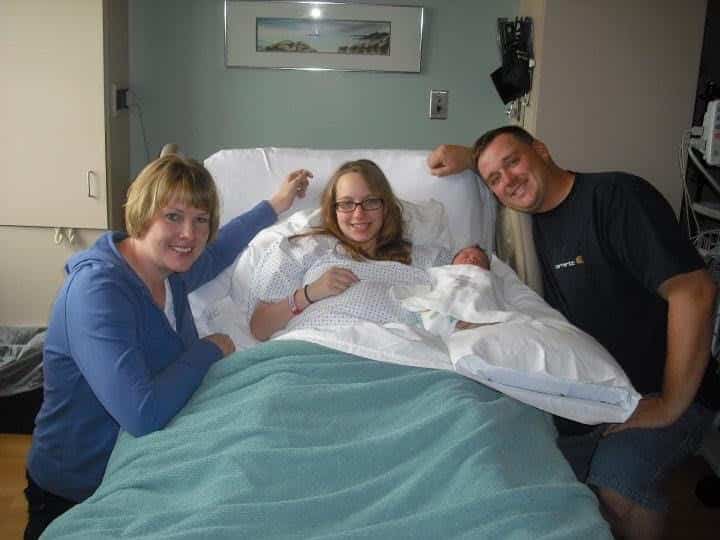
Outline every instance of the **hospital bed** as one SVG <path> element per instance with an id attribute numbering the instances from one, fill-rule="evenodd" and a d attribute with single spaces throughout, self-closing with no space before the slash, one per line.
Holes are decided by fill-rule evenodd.
<path id="1" fill-rule="evenodd" d="M 42 538 L 254 538 L 612 538 L 592 492 L 577 480 L 555 445 L 556 431 L 547 411 L 592 423 L 623 420 L 631 413 L 639 398 L 613 360 L 591 338 L 573 329 L 506 265 L 494 256 L 492 270 L 505 308 L 524 313 L 527 318 L 498 335 L 484 334 L 495 345 L 482 351 L 464 343 L 463 353 L 451 358 L 451 343 L 431 340 L 418 328 L 361 324 L 333 332 L 290 332 L 259 345 L 248 331 L 246 287 L 258 259 L 276 237 L 295 233 L 313 222 L 320 193 L 330 173 L 344 161 L 366 157 L 380 164 L 403 203 L 412 241 L 454 249 L 476 242 L 491 253 L 495 243 L 496 201 L 471 172 L 443 179 L 430 176 L 425 167 L 426 152 L 399 150 L 327 150 L 260 148 L 219 151 L 204 161 L 222 192 L 222 223 L 270 195 L 291 169 L 306 168 L 315 173 L 307 195 L 280 224 L 261 232 L 233 266 L 191 296 L 191 304 L 200 335 L 221 331 L 231 335 L 239 351 L 214 365 L 191 400 L 164 430 L 138 438 L 121 431 L 101 485 L 95 494 L 54 522 Z"/>

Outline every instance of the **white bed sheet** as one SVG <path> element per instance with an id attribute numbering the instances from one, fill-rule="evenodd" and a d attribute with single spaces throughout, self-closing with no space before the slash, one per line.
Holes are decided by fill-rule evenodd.
<path id="1" fill-rule="evenodd" d="M 595 340 L 566 321 L 562 315 L 548 306 L 534 291 L 521 282 L 510 268 L 497 258 L 493 258 L 492 271 L 500 278 L 495 281 L 506 312 L 512 314 L 507 320 L 441 336 L 429 332 L 422 327 L 396 323 L 378 325 L 364 321 L 331 330 L 303 329 L 281 333 L 273 339 L 296 339 L 308 341 L 380 361 L 430 368 L 452 370 L 487 385 L 518 400 L 559 416 L 587 424 L 616 423 L 625 421 L 635 409 L 640 398 L 624 372 L 607 351 Z"/>

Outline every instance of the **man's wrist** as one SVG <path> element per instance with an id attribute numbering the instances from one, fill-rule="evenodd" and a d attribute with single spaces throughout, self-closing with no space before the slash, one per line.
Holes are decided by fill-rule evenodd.
<path id="1" fill-rule="evenodd" d="M 670 399 L 662 394 L 655 398 L 658 400 L 663 422 L 666 426 L 672 424 L 678 420 L 688 408 L 689 404 L 685 404 L 677 400 Z"/>
<path id="2" fill-rule="evenodd" d="M 466 160 L 466 169 L 471 170 L 469 171 L 477 172 L 477 170 L 474 161 L 474 153 L 472 148 L 470 147 L 466 147 L 467 151 Z"/>

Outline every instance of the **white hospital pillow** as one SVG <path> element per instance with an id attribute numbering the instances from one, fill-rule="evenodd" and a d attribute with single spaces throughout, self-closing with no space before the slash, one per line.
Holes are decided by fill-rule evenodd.
<path id="1" fill-rule="evenodd" d="M 447 217 L 452 238 L 457 244 L 449 247 L 453 250 L 476 242 L 488 252 L 494 251 L 496 204 L 494 196 L 472 171 L 468 171 L 446 178 L 435 177 L 430 174 L 426 162 L 429 151 L 422 150 L 374 149 L 352 149 L 330 150 L 295 148 L 270 148 L 224 149 L 207 158 L 204 163 L 215 179 L 222 201 L 221 224 L 252 207 L 260 200 L 268 198 L 291 170 L 306 168 L 314 173 L 305 198 L 297 201 L 293 207 L 298 210 L 318 207 L 320 195 L 329 177 L 343 162 L 365 158 L 376 162 L 387 176 L 395 194 L 401 199 L 419 202 L 433 199 L 441 202 L 448 211 Z"/>
<path id="2" fill-rule="evenodd" d="M 400 200 L 403 210 L 403 215 L 406 226 L 406 235 L 414 245 L 421 245 L 438 247 L 453 248 L 453 239 L 449 226 L 447 214 L 443 204 L 433 198 L 428 201 L 420 203 Z"/>

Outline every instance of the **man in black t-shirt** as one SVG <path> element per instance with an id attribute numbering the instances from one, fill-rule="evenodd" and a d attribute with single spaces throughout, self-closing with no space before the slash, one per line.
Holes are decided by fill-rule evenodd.
<path id="1" fill-rule="evenodd" d="M 556 166 L 544 144 L 519 127 L 507 126 L 490 131 L 478 139 L 473 148 L 449 145 L 438 147 L 427 159 L 432 172 L 440 177 L 470 168 L 476 170 L 501 203 L 516 210 L 532 214 L 533 234 L 540 264 L 546 300 L 580 328 L 593 336 L 613 354 L 643 398 L 627 422 L 602 427 L 582 436 L 560 436 L 558 443 L 579 477 L 594 488 L 613 531 L 625 538 L 657 538 L 662 534 L 666 503 L 660 482 L 672 466 L 696 452 L 720 399 L 714 372 L 709 367 L 712 316 L 717 290 L 698 253 L 682 234 L 670 205 L 646 180 L 623 173 L 579 174 Z"/>

